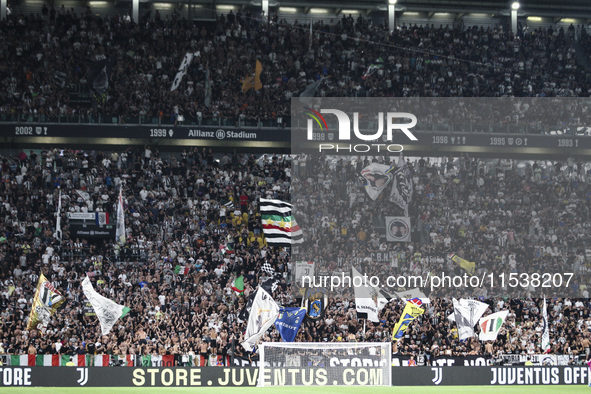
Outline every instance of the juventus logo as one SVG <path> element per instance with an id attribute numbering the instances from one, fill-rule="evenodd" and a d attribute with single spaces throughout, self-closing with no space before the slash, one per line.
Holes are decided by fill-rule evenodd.
<path id="1" fill-rule="evenodd" d="M 432 381 L 435 385 L 439 385 L 442 381 L 442 368 L 440 367 L 432 367 L 431 369 L 435 374 L 434 379 L 433 377 Z"/>
<path id="2" fill-rule="evenodd" d="M 76 369 L 78 370 L 76 371 L 80 372 L 80 377 L 77 381 L 77 384 L 78 382 L 80 386 L 84 386 L 88 381 L 88 368 L 84 368 L 80 367 Z"/>

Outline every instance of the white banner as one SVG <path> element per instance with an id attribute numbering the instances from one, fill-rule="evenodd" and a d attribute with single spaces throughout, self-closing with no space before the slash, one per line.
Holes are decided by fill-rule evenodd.
<path id="1" fill-rule="evenodd" d="M 91 212 L 87 213 L 79 212 L 68 212 L 66 217 L 70 220 L 93 221 L 97 225 L 101 226 L 109 224 L 109 214 L 105 212 Z"/>
<path id="2" fill-rule="evenodd" d="M 567 355 L 536 354 L 531 355 L 525 354 L 502 354 L 500 357 L 505 365 L 522 364 L 530 360 L 534 366 L 564 366 L 569 365 L 573 356 Z"/>
<path id="3" fill-rule="evenodd" d="M 81 213 L 72 212 L 68 212 L 67 216 L 69 220 L 93 220 L 93 222 L 96 218 L 96 214 L 93 212 L 85 213 L 79 212 Z"/>
<path id="4" fill-rule="evenodd" d="M 386 228 L 386 238 L 388 242 L 411 242 L 411 232 L 410 217 L 401 217 L 385 216 Z"/>
<path id="5" fill-rule="evenodd" d="M 315 263 L 310 261 L 296 261 L 295 266 L 295 276 L 294 280 L 298 288 L 302 286 L 302 277 L 306 276 L 310 278 L 314 276 L 315 268 Z"/>

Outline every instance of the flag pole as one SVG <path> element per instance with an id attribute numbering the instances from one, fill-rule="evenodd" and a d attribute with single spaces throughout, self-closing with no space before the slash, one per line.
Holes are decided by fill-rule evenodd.
<path id="1" fill-rule="evenodd" d="M 310 52 L 312 48 L 313 32 L 313 23 L 311 19 L 310 21 L 310 25 L 309 42 L 309 50 Z"/>
<path id="2" fill-rule="evenodd" d="M 363 335 L 365 341 L 366 327 L 366 323 L 367 319 L 364 319 L 363 328 Z"/>
<path id="3" fill-rule="evenodd" d="M 126 237 L 124 209 L 123 203 L 122 192 L 122 186 L 121 184 L 117 207 L 117 218 L 116 239 L 116 243 L 121 246 L 125 243 Z"/>
<path id="4" fill-rule="evenodd" d="M 60 186 L 59 191 L 58 202 L 56 220 L 56 229 L 55 236 L 59 242 L 60 247 L 61 249 L 62 241 L 61 220 L 61 188 Z"/>
<path id="5" fill-rule="evenodd" d="M 230 366 L 232 366 L 234 365 L 235 353 L 235 345 L 236 339 L 232 339 L 231 347 L 232 353 L 230 362 Z"/>

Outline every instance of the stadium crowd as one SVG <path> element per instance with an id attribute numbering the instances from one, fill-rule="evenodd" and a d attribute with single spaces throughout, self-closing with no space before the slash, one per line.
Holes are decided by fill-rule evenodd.
<path id="1" fill-rule="evenodd" d="M 367 273 L 407 274 L 439 269 L 451 251 L 477 262 L 477 270 L 523 271 L 564 261 L 577 273 L 572 298 L 548 297 L 553 354 L 589 354 L 588 329 L 591 325 L 588 299 L 588 290 L 584 234 L 589 222 L 588 166 L 581 162 L 538 162 L 521 167 L 516 162 L 475 160 L 463 157 L 437 161 L 421 158 L 407 162 L 415 185 L 409 214 L 419 230 L 410 243 L 387 243 L 377 232 L 379 222 L 364 219 L 382 216 L 378 203 L 368 201 L 358 171 L 370 162 L 363 158 L 345 163 L 331 158 L 289 157 L 273 155 L 221 154 L 195 149 L 172 154 L 148 147 L 120 152 L 87 152 L 56 148 L 2 157 L 0 192 L 0 229 L 1 289 L 0 354 L 84 354 L 139 355 L 156 354 L 251 357 L 239 344 L 245 329 L 244 300 L 267 275 L 260 268 L 267 261 L 281 278 L 273 297 L 282 306 L 300 306 L 292 291 L 292 258 L 283 250 L 267 246 L 262 235 L 258 199 L 263 196 L 296 201 L 297 182 L 307 183 L 307 199 L 319 209 L 316 221 L 302 209 L 301 224 L 307 237 L 321 240 L 336 234 L 327 245 L 341 251 L 319 251 L 318 274 L 348 272 L 352 265 Z M 433 294 L 425 315 L 414 321 L 403 340 L 394 345 L 395 354 L 439 355 L 540 353 L 541 301 L 528 296 L 514 297 L 478 293 L 490 306 L 490 311 L 507 310 L 511 311 L 497 342 L 482 344 L 476 339 L 459 342 L 455 325 L 446 318 L 453 310 L 450 301 Z M 395 299 L 380 313 L 380 324 L 370 323 L 363 329 L 350 294 L 333 293 L 322 319 L 303 323 L 297 341 L 388 341 L 405 304 Z M 113 240 L 71 239 L 66 212 L 115 212 L 120 187 L 124 194 L 127 232 L 126 242 L 121 248 Z M 68 300 L 54 315 L 45 335 L 25 328 L 40 271 Z M 85 276 L 90 276 L 98 292 L 132 309 L 128 316 L 117 321 L 109 336 L 101 336 L 97 318 L 86 314 L 86 304 L 80 283 Z M 54 237 L 58 194 L 62 193 L 62 243 Z M 240 297 L 230 288 L 235 277 L 245 275 L 245 292 Z M 364 218 L 343 213 L 331 217 L 332 202 L 344 212 L 363 212 Z M 371 261 L 373 252 L 387 252 L 388 261 Z M 273 328 L 265 335 L 264 340 L 281 340 Z M 223 244 L 234 250 L 233 255 L 219 252 Z M 175 270 L 176 265 L 189 266 L 188 272 Z M 299 181 L 290 183 L 293 171 Z"/>
<path id="2" fill-rule="evenodd" d="M 349 272 L 352 265 L 370 275 L 417 274 L 441 271 L 462 271 L 446 259 L 451 252 L 476 262 L 477 272 L 575 272 L 569 299 L 548 293 L 552 354 L 589 355 L 589 293 L 586 234 L 590 226 L 589 164 L 577 161 L 520 163 L 509 160 L 480 160 L 462 157 L 437 160 L 420 158 L 406 161 L 415 187 L 408 211 L 415 229 L 411 243 L 387 243 L 382 235 L 384 200 L 370 201 L 358 176 L 370 158 L 345 159 L 227 154 L 193 148 L 174 155 L 148 147 L 117 152 L 87 152 L 53 148 L 1 157 L 0 210 L 0 354 L 222 355 L 249 357 L 239 344 L 245 329 L 243 302 L 265 278 L 261 265 L 269 262 L 281 279 L 273 296 L 281 306 L 300 306 L 292 293 L 292 258 L 286 251 L 265 245 L 257 202 L 262 197 L 292 200 L 301 209 L 301 224 L 308 238 L 330 242 L 311 246 L 318 259 L 318 274 Z M 591 78 L 578 63 L 567 32 L 555 28 L 528 30 L 516 37 L 500 29 L 402 26 L 393 33 L 362 18 L 345 17 L 337 23 L 315 23 L 311 37 L 309 27 L 275 20 L 268 25 L 243 14 L 221 16 L 211 29 L 177 20 L 146 15 L 138 26 L 119 18 L 78 15 L 64 9 L 39 15 L 11 15 L 0 27 L 0 121 L 81 121 L 91 123 L 114 118 L 116 123 L 179 122 L 179 115 L 198 123 L 286 125 L 290 100 L 321 79 L 315 94 L 322 97 L 536 97 L 590 96 Z M 507 296 L 507 288 L 475 293 L 491 306 L 489 311 L 510 310 L 509 317 L 495 344 L 458 340 L 455 324 L 446 318 L 454 310 L 448 298 L 456 293 L 433 293 L 425 315 L 416 319 L 402 341 L 393 345 L 396 355 L 540 354 L 541 302 L 523 289 L 516 298 Z M 305 322 L 297 336 L 300 341 L 388 341 L 405 304 L 398 299 L 388 304 L 376 324 L 358 321 L 351 293 L 334 293 L 321 320 Z M 107 212 L 114 218 L 120 188 L 125 198 L 127 237 L 122 247 L 113 240 L 78 239 L 70 236 L 66 212 Z M 56 312 L 45 335 L 25 329 L 40 272 L 67 298 L 67 303 Z M 101 336 L 96 317 L 88 316 L 80 281 L 89 275 L 99 293 L 132 308 L 129 316 L 118 321 L 109 336 Z M 242 92 L 242 79 L 253 72 L 258 59 L 262 65 L 262 89 Z M 179 87 L 171 92 L 171 85 L 186 52 L 196 54 Z M 63 241 L 55 239 L 57 200 L 61 191 Z M 238 296 L 230 287 L 240 274 L 245 278 L 244 296 Z M 279 333 L 271 328 L 264 340 L 279 340 Z M 588 36 L 582 31 L 582 47 L 588 50 Z M 231 255 L 219 251 L 225 245 L 235 250 Z M 185 275 L 174 268 L 178 266 L 190 267 Z"/>
<path id="3" fill-rule="evenodd" d="M 563 28 L 525 30 L 516 37 L 499 27 L 494 28 L 470 27 L 462 30 L 439 26 L 403 25 L 393 33 L 369 19 L 345 17 L 334 23 L 316 22 L 311 36 L 309 27 L 274 19 L 268 24 L 242 13 L 220 16 L 214 25 L 206 27 L 173 17 L 163 20 L 159 14 L 143 16 L 138 26 L 121 18 L 95 16 L 89 11 L 81 15 L 62 7 L 40 15 L 10 15 L 0 29 L 0 87 L 0 120 L 100 122 L 131 123 L 177 123 L 182 119 L 193 124 L 251 125 L 282 126 L 288 123 L 290 98 L 301 94 L 316 81 L 322 80 L 315 93 L 322 97 L 538 97 L 590 96 L 591 81 L 588 71 L 577 63 L 570 36 Z M 261 90 L 242 91 L 244 77 L 253 73 L 257 59 L 262 63 Z M 170 89 L 186 53 L 195 54 L 177 90 Z"/>

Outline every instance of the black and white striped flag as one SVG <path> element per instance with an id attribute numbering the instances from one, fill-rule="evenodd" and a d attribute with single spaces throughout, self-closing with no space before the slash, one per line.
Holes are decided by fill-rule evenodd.
<path id="1" fill-rule="evenodd" d="M 54 72 L 54 80 L 56 84 L 57 85 L 63 88 L 64 86 L 65 88 L 67 75 L 65 72 L 59 70 Z"/>
<path id="2" fill-rule="evenodd" d="M 292 213 L 292 204 L 283 201 L 274 199 L 268 199 L 260 198 L 260 208 L 263 231 L 268 245 L 273 246 L 290 246 L 293 244 L 298 244 L 303 242 L 303 234 Z"/>

